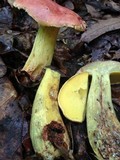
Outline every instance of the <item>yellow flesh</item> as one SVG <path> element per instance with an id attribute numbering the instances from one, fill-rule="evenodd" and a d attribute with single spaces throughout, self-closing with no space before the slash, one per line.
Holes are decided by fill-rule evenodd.
<path id="1" fill-rule="evenodd" d="M 70 78 L 62 87 L 59 93 L 58 98 L 59 105 L 65 117 L 72 121 L 81 122 L 83 122 L 85 118 L 86 102 L 88 89 L 88 73 L 80 73 Z"/>

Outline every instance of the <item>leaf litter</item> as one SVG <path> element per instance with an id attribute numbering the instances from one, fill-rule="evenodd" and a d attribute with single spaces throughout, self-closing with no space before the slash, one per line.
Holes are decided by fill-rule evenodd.
<path id="1" fill-rule="evenodd" d="M 22 67 L 26 60 L 29 55 L 35 36 L 37 26 L 33 19 L 27 15 L 24 11 L 19 11 L 13 8 L 8 4 L 6 0 L 2 0 L 0 3 L 0 100 L 1 104 L 0 125 L 1 144 L 0 151 L 0 159 L 16 160 L 20 160 L 24 159 L 28 160 L 39 159 L 35 156 L 30 139 L 29 132 L 29 126 L 31 114 L 32 103 L 37 89 L 38 83 L 33 86 L 31 80 L 29 87 L 23 85 L 22 81 L 26 79 L 23 74 L 21 79 L 19 82 L 16 78 L 18 70 Z M 88 24 L 88 29 L 83 33 L 76 32 L 71 29 L 62 29 L 59 34 L 55 51 L 55 55 L 52 63 L 52 67 L 60 72 L 62 76 L 61 83 L 62 83 L 70 77 L 75 74 L 78 69 L 84 65 L 90 62 L 98 60 L 115 60 L 120 62 L 120 36 L 119 32 L 120 28 L 120 23 L 119 19 L 120 13 L 120 1 L 112 1 L 101 0 L 97 1 L 93 0 L 92 1 L 86 0 L 81 2 L 80 0 L 55 0 L 60 4 L 69 8 L 73 10 L 84 18 Z M 76 124 L 69 122 L 63 117 L 64 120 L 70 134 L 72 141 L 72 148 L 76 159 L 90 159 L 94 157 L 92 150 L 89 145 L 87 137 L 86 128 L 85 124 Z M 112 99 L 114 104 L 115 110 L 119 120 L 120 110 L 120 86 L 118 85 L 112 86 Z M 25 83 L 28 83 L 29 77 L 28 77 Z M 97 16 L 94 14 L 97 13 Z"/>

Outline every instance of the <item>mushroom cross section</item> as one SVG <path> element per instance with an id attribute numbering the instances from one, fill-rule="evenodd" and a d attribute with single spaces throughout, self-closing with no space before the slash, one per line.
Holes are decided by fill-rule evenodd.
<path id="1" fill-rule="evenodd" d="M 89 140 L 92 147 L 97 156 L 97 158 L 101 160 L 106 159 L 110 159 L 119 160 L 120 158 L 120 124 L 116 116 L 112 102 L 111 95 L 111 83 L 120 83 L 120 64 L 119 62 L 111 61 L 105 61 L 103 62 L 99 61 L 87 65 L 83 67 L 78 71 L 81 72 L 88 72 L 92 77 L 87 103 L 87 111 L 86 115 L 87 119 L 87 127 Z"/>
<path id="2" fill-rule="evenodd" d="M 84 73 L 77 74 L 73 76 L 65 82 L 63 86 L 61 88 L 58 95 L 58 100 L 59 106 L 62 111 L 64 116 L 68 119 L 72 121 L 79 122 L 81 123 L 82 122 L 85 120 L 86 109 L 86 105 L 88 90 L 88 80 L 89 74 L 84 72 Z"/>
<path id="3" fill-rule="evenodd" d="M 60 27 L 64 27 L 64 26 L 73 28 L 80 31 L 84 31 L 86 29 L 86 25 L 85 21 L 82 20 L 81 17 L 74 12 L 64 7 L 63 7 L 56 3 L 51 0 L 16 0 L 13 4 L 14 6 L 19 8 L 20 9 L 24 9 L 34 20 L 38 22 L 38 24 L 40 27 L 38 30 L 37 36 L 36 36 L 34 44 L 30 55 L 22 70 L 27 72 L 33 80 L 37 79 L 39 76 L 42 70 L 45 66 L 49 66 L 51 63 L 54 51 L 56 41 L 58 32 Z"/>

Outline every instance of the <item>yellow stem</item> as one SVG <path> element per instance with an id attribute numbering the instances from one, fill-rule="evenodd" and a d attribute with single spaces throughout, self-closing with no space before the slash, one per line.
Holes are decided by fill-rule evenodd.
<path id="1" fill-rule="evenodd" d="M 31 53 L 22 70 L 23 71 L 25 71 L 30 75 L 31 79 L 35 80 L 39 77 L 42 70 L 45 66 L 49 66 L 51 63 L 53 56 L 55 46 L 58 32 L 59 30 L 59 28 L 53 27 L 47 27 L 41 26 L 38 30 L 38 32 L 36 36 L 35 40 Z"/>

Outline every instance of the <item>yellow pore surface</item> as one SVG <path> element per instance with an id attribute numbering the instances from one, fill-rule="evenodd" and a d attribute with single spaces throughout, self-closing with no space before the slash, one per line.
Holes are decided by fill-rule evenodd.
<path id="1" fill-rule="evenodd" d="M 64 84 L 60 90 L 58 97 L 58 100 L 59 106 L 61 109 L 65 117 L 72 121 L 81 122 L 83 122 L 85 118 L 86 106 L 87 97 L 88 87 L 88 73 L 84 72 L 86 73 L 80 73 L 72 77 Z"/>

